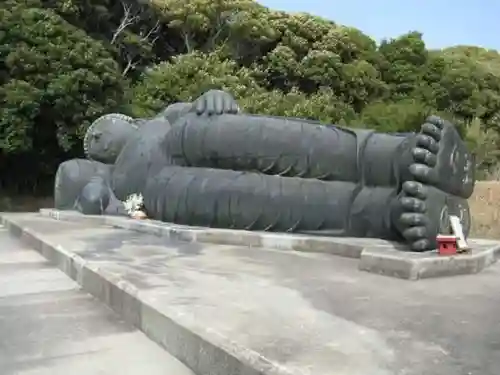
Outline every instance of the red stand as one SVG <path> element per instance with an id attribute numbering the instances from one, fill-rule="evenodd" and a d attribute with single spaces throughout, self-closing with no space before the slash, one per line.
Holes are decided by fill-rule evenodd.
<path id="1" fill-rule="evenodd" d="M 439 255 L 456 255 L 457 253 L 457 239 L 455 236 L 451 235 L 438 235 L 437 238 Z"/>

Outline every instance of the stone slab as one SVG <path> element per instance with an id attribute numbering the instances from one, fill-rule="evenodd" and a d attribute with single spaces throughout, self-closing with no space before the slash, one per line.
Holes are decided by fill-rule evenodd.
<path id="1" fill-rule="evenodd" d="M 415 253 L 405 252 L 403 246 L 379 239 L 363 238 L 339 238 L 292 234 L 287 234 L 184 226 L 148 220 L 135 220 L 123 217 L 105 216 L 85 216 L 76 212 L 47 209 L 43 209 L 39 211 L 42 216 L 64 221 L 75 222 L 86 222 L 137 231 L 143 233 L 153 234 L 162 237 L 190 242 L 208 243 L 276 249 L 281 250 L 322 253 L 351 258 L 359 259 L 359 269 L 365 271 L 387 276 L 411 280 L 469 274 L 475 274 L 496 262 L 500 249 L 500 241 L 473 239 L 469 241 L 472 249 L 470 253 L 447 257 L 439 256 L 437 252 Z"/>
<path id="2" fill-rule="evenodd" d="M 276 375 L 416 375 L 439 374 L 497 375 L 500 367 L 500 318 L 496 312 L 500 309 L 500 264 L 494 264 L 478 275 L 447 278 L 427 279 L 414 283 L 357 271 L 358 260 L 308 252 L 289 252 L 270 249 L 182 242 L 153 235 L 88 223 L 57 222 L 34 214 L 2 215 L 3 221 L 10 230 L 44 255 L 81 284 L 84 289 L 99 298 L 161 345 L 198 374 L 231 375 L 271 374 Z"/>

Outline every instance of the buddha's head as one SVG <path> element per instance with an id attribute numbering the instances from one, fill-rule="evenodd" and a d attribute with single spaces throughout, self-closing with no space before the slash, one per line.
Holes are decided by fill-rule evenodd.
<path id="1" fill-rule="evenodd" d="M 126 143 L 136 131 L 138 127 L 132 118 L 122 114 L 107 114 L 99 118 L 92 123 L 86 132 L 83 143 L 85 155 L 89 160 L 93 160 L 108 164 L 114 164 L 118 156 Z"/>

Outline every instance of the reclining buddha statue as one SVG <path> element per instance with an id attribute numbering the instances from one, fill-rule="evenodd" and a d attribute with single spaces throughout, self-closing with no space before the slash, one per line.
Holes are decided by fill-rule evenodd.
<path id="1" fill-rule="evenodd" d="M 454 125 L 433 115 L 423 122 L 420 132 L 408 134 L 386 134 L 368 130 L 346 128 L 302 119 L 242 114 L 231 94 L 212 89 L 192 103 L 175 103 L 153 118 L 136 120 L 123 115 L 110 114 L 97 119 L 89 128 L 83 142 L 87 159 L 68 160 L 58 167 L 55 184 L 55 208 L 63 210 L 78 210 L 85 214 L 123 214 L 123 202 L 132 194 L 142 194 L 146 215 L 151 219 L 186 225 L 248 230 L 304 233 L 331 236 L 372 237 L 407 243 L 410 251 L 435 250 L 437 233 L 449 233 L 449 215 L 457 215 L 461 220 L 466 236 L 470 228 L 470 215 L 467 199 L 474 192 L 475 170 L 472 158 Z"/>

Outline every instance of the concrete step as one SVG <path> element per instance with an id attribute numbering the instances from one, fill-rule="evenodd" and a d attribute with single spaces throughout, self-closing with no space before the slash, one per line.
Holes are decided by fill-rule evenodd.
<path id="1" fill-rule="evenodd" d="M 78 282 L 84 289 L 100 299 L 199 375 L 271 374 L 358 375 L 416 375 L 439 374 L 497 375 L 500 367 L 500 317 L 496 312 L 500 307 L 500 266 L 497 262 L 476 275 L 421 280 L 413 282 L 358 271 L 357 260 L 322 254 L 181 241 L 93 223 L 57 221 L 37 214 L 2 215 L 4 225 Z"/>
<path id="2" fill-rule="evenodd" d="M 87 375 L 146 374 L 151 375 L 162 374 L 189 375 L 193 374 L 188 368 L 156 344 L 148 339 L 144 334 L 122 320 L 112 311 L 89 294 L 81 291 L 79 286 L 65 274 L 48 263 L 46 259 L 9 235 L 5 229 L 0 227 L 0 374 L 5 375 L 57 375 L 78 374 Z"/>

